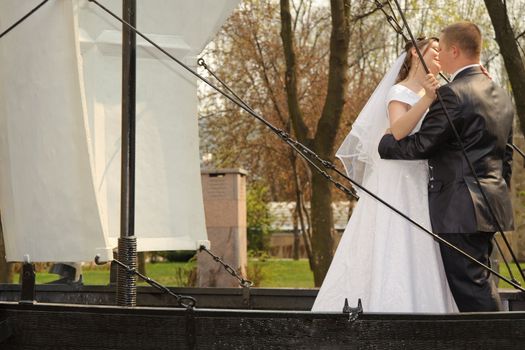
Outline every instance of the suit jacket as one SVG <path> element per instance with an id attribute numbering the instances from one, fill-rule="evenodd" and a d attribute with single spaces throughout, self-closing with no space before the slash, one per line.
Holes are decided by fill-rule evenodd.
<path id="1" fill-rule="evenodd" d="M 439 88 L 439 93 L 460 136 L 468 157 L 472 164 L 500 224 L 504 231 L 513 230 L 513 215 L 509 191 L 511 175 L 512 148 L 506 144 L 512 141 L 512 127 L 514 112 L 510 98 L 504 91 L 482 73 L 479 67 L 470 67 L 459 73 L 452 82 Z M 450 126 L 440 102 L 436 100 L 431 106 L 418 132 L 399 141 L 395 140 L 392 135 L 385 135 L 380 142 L 378 149 L 382 159 L 428 159 L 430 173 L 429 188 L 429 206 L 432 226 L 435 233 L 453 233 L 496 232 L 497 228 Z"/>

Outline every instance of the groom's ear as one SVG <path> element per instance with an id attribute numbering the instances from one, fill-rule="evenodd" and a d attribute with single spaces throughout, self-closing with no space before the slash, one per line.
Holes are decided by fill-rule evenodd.
<path id="1" fill-rule="evenodd" d="M 460 55 L 460 49 L 455 45 L 451 45 L 450 47 L 450 51 L 453 57 L 456 58 Z"/>

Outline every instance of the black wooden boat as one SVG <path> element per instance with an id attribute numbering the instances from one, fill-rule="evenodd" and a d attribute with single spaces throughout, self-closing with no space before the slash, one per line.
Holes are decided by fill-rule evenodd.
<path id="1" fill-rule="evenodd" d="M 150 287 L 138 287 L 137 307 L 115 307 L 115 287 L 95 286 L 39 285 L 36 289 L 37 303 L 16 302 L 20 297 L 20 285 L 3 285 L 0 289 L 0 348 L 5 350 L 18 349 L 255 349 L 510 349 L 520 349 L 525 339 L 525 299 L 522 293 L 502 290 L 501 296 L 510 311 L 493 313 L 421 314 L 357 313 L 355 309 L 339 313 L 315 313 L 308 311 L 318 291 L 313 289 L 215 288 L 173 288 L 173 292 L 196 297 L 198 308 L 190 309 L 179 308 L 173 298 Z"/>

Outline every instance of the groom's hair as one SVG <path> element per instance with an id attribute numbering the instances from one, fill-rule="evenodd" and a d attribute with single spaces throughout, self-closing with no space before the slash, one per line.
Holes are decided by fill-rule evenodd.
<path id="1" fill-rule="evenodd" d="M 442 31 L 444 38 L 445 44 L 449 46 L 454 45 L 458 46 L 469 58 L 479 58 L 481 52 L 482 42 L 482 35 L 478 26 L 471 22 L 463 21 L 461 22 L 455 23 L 446 27 Z"/>

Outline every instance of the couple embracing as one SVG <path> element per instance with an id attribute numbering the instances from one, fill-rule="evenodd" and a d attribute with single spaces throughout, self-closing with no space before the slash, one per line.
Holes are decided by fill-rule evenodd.
<path id="1" fill-rule="evenodd" d="M 479 28 L 471 22 L 459 22 L 444 28 L 439 38 L 422 39 L 416 42 L 431 73 L 426 75 L 414 47 L 409 45 L 380 83 L 356 120 L 351 131 L 337 153 L 352 178 L 417 222 L 487 266 L 492 249 L 492 240 L 497 228 L 449 123 L 442 105 L 435 97 L 438 91 L 498 220 L 503 230 L 513 230 L 513 219 L 509 190 L 511 174 L 512 149 L 507 145 L 512 136 L 513 109 L 511 99 L 488 76 L 480 64 L 482 37 Z M 365 193 L 360 193 L 360 199 L 354 210 L 313 307 L 313 311 L 341 311 L 346 297 L 354 306 L 360 297 L 366 312 L 421 312 L 436 313 L 502 310 L 497 289 L 488 272 L 447 246 L 438 244 L 432 237 Z M 450 74 L 451 82 L 440 87 L 434 76 L 440 71 Z"/>

